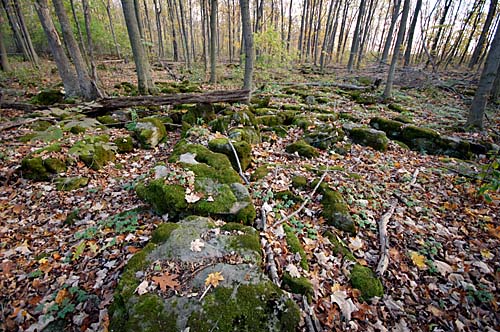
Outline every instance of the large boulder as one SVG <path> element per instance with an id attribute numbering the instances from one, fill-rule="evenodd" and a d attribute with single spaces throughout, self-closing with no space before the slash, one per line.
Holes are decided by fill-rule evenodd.
<path id="1" fill-rule="evenodd" d="M 100 169 L 110 162 L 114 162 L 116 146 L 112 143 L 109 142 L 109 135 L 101 135 L 99 136 L 86 136 L 84 139 L 77 142 L 68 150 L 69 154 L 79 158 L 86 166 L 95 170 L 99 170 Z"/>
<path id="2" fill-rule="evenodd" d="M 356 229 L 355 224 L 349 212 L 349 208 L 343 197 L 341 193 L 332 189 L 328 187 L 320 188 L 323 196 L 321 202 L 323 206 L 323 210 L 322 214 L 327 224 L 335 227 L 340 230 L 345 231 L 352 234 L 356 234 Z"/>
<path id="3" fill-rule="evenodd" d="M 134 132 L 142 148 L 150 149 L 155 147 L 166 137 L 167 133 L 165 126 L 160 119 L 154 118 L 143 118 L 138 121 L 134 129 Z"/>
<path id="4" fill-rule="evenodd" d="M 258 233 L 253 228 L 230 223 L 218 228 L 212 219 L 192 216 L 176 224 L 162 224 L 153 236 L 153 241 L 131 259 L 125 268 L 115 294 L 115 299 L 110 309 L 110 331 L 229 331 L 296 331 L 300 320 L 300 313 L 295 303 L 267 278 L 260 266 L 261 257 Z M 156 284 L 155 277 L 175 274 L 179 284 L 172 283 L 161 291 Z M 217 272 L 222 278 L 216 287 L 207 288 L 206 279 Z M 193 243 L 197 243 L 197 247 L 193 249 Z M 139 293 L 139 285 L 143 285 Z"/>
<path id="5" fill-rule="evenodd" d="M 187 181 L 177 182 L 170 179 L 165 166 L 158 166 L 151 178 L 138 184 L 136 190 L 140 198 L 151 204 L 158 213 L 165 214 L 176 218 L 191 214 L 206 216 L 219 216 L 229 220 L 251 224 L 255 218 L 255 209 L 248 191 L 241 183 L 239 175 L 234 171 L 228 158 L 223 154 L 212 152 L 202 145 L 192 144 L 181 141 L 176 146 L 169 161 L 180 166 L 179 172 L 190 176 Z"/>
<path id="6" fill-rule="evenodd" d="M 323 150 L 327 150 L 332 148 L 336 143 L 343 140 L 345 136 L 344 132 L 341 128 L 337 128 L 331 125 L 321 125 L 308 132 L 304 136 L 304 141 L 312 146 Z"/>
<path id="7" fill-rule="evenodd" d="M 307 158 L 314 158 L 319 156 L 319 153 L 317 149 L 306 142 L 306 141 L 303 140 L 299 140 L 295 142 L 290 144 L 285 148 L 286 152 L 291 153 L 296 153 L 300 156 Z"/>
<path id="8" fill-rule="evenodd" d="M 381 117 L 375 117 L 370 120 L 370 126 L 375 129 L 380 130 L 385 132 L 387 136 L 393 139 L 400 139 L 402 130 L 405 124 L 399 121 L 388 119 Z"/>
<path id="9" fill-rule="evenodd" d="M 227 138 L 217 138 L 209 141 L 208 146 L 211 151 L 224 154 L 229 158 L 233 167 L 236 171 L 239 171 L 238 162 L 239 161 L 241 167 L 244 172 L 250 165 L 251 161 L 251 145 L 245 141 L 239 141 L 232 143 L 238 157 L 238 161 L 235 157 L 233 149 Z"/>
<path id="10" fill-rule="evenodd" d="M 388 143 L 389 141 L 385 133 L 385 132 L 378 130 L 370 128 L 360 127 L 355 127 L 348 133 L 353 142 L 363 145 L 368 146 L 380 151 L 386 151 L 388 147 Z"/>

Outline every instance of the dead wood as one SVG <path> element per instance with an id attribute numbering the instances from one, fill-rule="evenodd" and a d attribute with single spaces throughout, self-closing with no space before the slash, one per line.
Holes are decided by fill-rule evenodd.
<path id="1" fill-rule="evenodd" d="M 389 264 L 389 244 L 387 231 L 387 227 L 388 223 L 394 212 L 397 205 L 397 200 L 393 199 L 388 210 L 381 218 L 379 222 L 379 238 L 381 250 L 380 258 L 377 267 L 376 271 L 379 276 L 383 276 Z"/>

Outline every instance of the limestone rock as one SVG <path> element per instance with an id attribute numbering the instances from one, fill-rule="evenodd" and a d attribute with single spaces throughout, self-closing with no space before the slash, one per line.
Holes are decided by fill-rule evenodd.
<path id="1" fill-rule="evenodd" d="M 350 131 L 350 136 L 353 142 L 367 146 L 369 146 L 377 150 L 382 151 L 386 151 L 388 146 L 389 141 L 385 133 L 385 132 L 369 128 L 358 127 L 354 128 Z"/>
<path id="2" fill-rule="evenodd" d="M 286 152 L 290 153 L 294 153 L 296 152 L 301 156 L 308 158 L 312 158 L 317 157 L 319 156 L 319 152 L 312 146 L 303 140 L 299 140 L 291 144 L 286 147 Z"/>
<path id="3" fill-rule="evenodd" d="M 321 201 L 323 206 L 323 210 L 322 214 L 325 219 L 327 224 L 334 226 L 339 229 L 348 232 L 352 234 L 356 234 L 356 229 L 355 224 L 350 215 L 348 207 L 344 199 L 340 193 L 327 187 L 320 190 L 322 191 L 323 197 Z"/>
<path id="4" fill-rule="evenodd" d="M 116 146 L 109 142 L 109 136 L 105 135 L 98 136 L 88 136 L 74 144 L 69 150 L 69 154 L 77 157 L 85 163 L 87 167 L 98 170 L 105 166 L 109 162 L 113 162 L 115 159 L 115 154 Z"/>
<path id="5" fill-rule="evenodd" d="M 229 159 L 233 167 L 237 171 L 239 171 L 237 161 L 234 155 L 233 149 L 231 147 L 227 138 L 218 138 L 210 141 L 208 144 L 209 149 L 214 152 L 221 153 L 225 154 Z M 251 145 L 244 141 L 233 142 L 232 144 L 237 153 L 240 164 L 243 171 L 244 171 L 250 166 L 251 160 Z"/>
<path id="6" fill-rule="evenodd" d="M 153 118 L 144 118 L 139 120 L 134 128 L 134 132 L 142 148 L 150 149 L 155 147 L 167 136 L 167 132 L 163 123 L 159 119 Z"/>

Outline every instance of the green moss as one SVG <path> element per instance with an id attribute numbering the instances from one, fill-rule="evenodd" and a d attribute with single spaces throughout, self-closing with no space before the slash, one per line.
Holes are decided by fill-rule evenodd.
<path id="1" fill-rule="evenodd" d="M 408 125 L 403 129 L 402 133 L 402 137 L 406 140 L 410 140 L 418 138 L 422 138 L 433 139 L 437 138 L 441 135 L 435 131 L 431 129 L 418 127 L 413 125 Z"/>
<path id="2" fill-rule="evenodd" d="M 193 205 L 192 208 L 197 213 L 203 216 L 206 216 L 214 214 L 223 214 L 228 212 L 233 206 L 237 201 L 237 199 L 228 184 L 220 184 L 213 187 L 215 189 L 212 194 L 214 199 L 213 203 L 206 200 L 200 200 Z M 207 186 L 203 188 L 196 188 L 196 189 L 206 193 Z"/>
<path id="3" fill-rule="evenodd" d="M 271 96 L 267 95 L 259 95 L 255 96 L 252 96 L 250 103 L 256 107 L 254 108 L 264 108 L 269 106 L 271 100 Z"/>
<path id="4" fill-rule="evenodd" d="M 126 81 L 127 82 L 122 82 L 114 85 L 114 88 L 117 89 L 121 90 L 124 94 L 131 96 L 135 96 L 138 95 L 138 90 L 136 86 L 131 83 Z"/>
<path id="5" fill-rule="evenodd" d="M 298 277 L 300 278 L 292 277 L 288 272 L 284 272 L 282 278 L 282 285 L 286 288 L 283 288 L 295 294 L 299 294 L 306 295 L 310 300 L 314 294 L 313 284 L 305 277 Z"/>
<path id="6" fill-rule="evenodd" d="M 87 128 L 80 126 L 76 125 L 70 128 L 70 132 L 77 135 L 77 134 L 84 133 L 86 132 Z"/>
<path id="7" fill-rule="evenodd" d="M 288 110 L 301 111 L 304 107 L 304 105 L 300 104 L 283 104 L 282 107 L 283 110 Z"/>
<path id="8" fill-rule="evenodd" d="M 261 253 L 260 239 L 258 233 L 252 228 L 248 226 L 244 226 L 239 231 L 245 233 L 243 234 L 234 235 L 234 238 L 231 243 L 230 247 L 236 250 L 242 249 L 251 251 L 256 252 L 260 257 Z M 229 223 L 223 226 L 230 224 L 234 224 L 239 225 L 236 223 Z"/>
<path id="9" fill-rule="evenodd" d="M 185 165 L 185 168 L 193 171 L 198 177 L 203 178 L 209 178 L 217 180 L 218 182 L 226 184 L 231 183 L 239 183 L 241 180 L 239 176 L 232 168 L 231 164 L 229 164 L 227 169 L 224 169 L 212 167 L 206 164 L 200 163 L 201 164 Z"/>
<path id="10" fill-rule="evenodd" d="M 106 125 L 113 124 L 117 123 L 118 121 L 110 115 L 101 115 L 103 116 L 98 116 L 96 119 L 101 123 Z"/>
<path id="11" fill-rule="evenodd" d="M 21 142 L 26 143 L 34 139 L 37 135 L 36 133 L 28 133 L 28 134 L 21 136 L 17 139 Z"/>
<path id="12" fill-rule="evenodd" d="M 62 150 L 61 145 L 58 143 L 54 143 L 43 148 L 36 150 L 33 154 L 33 155 L 37 155 L 42 153 L 59 152 Z"/>
<path id="13" fill-rule="evenodd" d="M 298 195 L 295 195 L 292 191 L 288 190 L 283 190 L 285 191 L 280 191 L 275 193 L 275 198 L 279 200 L 285 201 L 290 200 L 296 203 L 301 202 L 303 202 L 303 198 Z"/>
<path id="14" fill-rule="evenodd" d="M 323 206 L 323 210 L 322 214 L 325 219 L 327 224 L 334 226 L 339 229 L 350 233 L 355 234 L 356 230 L 355 225 L 349 213 L 349 209 L 346 203 L 341 194 L 337 191 L 327 188 L 322 190 L 323 197 L 321 201 Z"/>
<path id="15" fill-rule="evenodd" d="M 333 233 L 329 231 L 328 231 L 324 233 L 324 236 L 328 238 L 330 241 L 332 245 L 332 250 L 334 254 L 341 254 L 344 258 L 354 262 L 356 262 L 356 259 L 352 252 L 345 245 L 339 241 L 338 237 Z"/>
<path id="16" fill-rule="evenodd" d="M 295 304 L 290 299 L 286 299 L 275 285 L 270 282 L 266 282 L 255 285 L 239 285 L 237 290 L 230 288 L 218 287 L 211 293 L 206 296 L 203 305 L 203 310 L 193 313 L 188 320 L 188 325 L 193 331 L 202 332 L 208 332 L 213 330 L 214 326 L 217 326 L 217 330 L 222 332 L 237 331 L 250 331 L 257 332 L 278 331 L 288 332 L 296 331 L 300 318 L 300 314 Z"/>
<path id="17" fill-rule="evenodd" d="M 286 147 L 286 152 L 290 153 L 294 153 L 296 152 L 301 156 L 308 158 L 312 158 L 317 157 L 319 156 L 319 152 L 313 147 L 307 143 L 303 140 L 299 140 L 291 144 Z"/>
<path id="18" fill-rule="evenodd" d="M 339 114 L 339 118 L 341 119 L 348 120 L 354 122 L 360 122 L 361 120 L 357 117 L 351 113 L 347 112 L 340 112 Z"/>
<path id="19" fill-rule="evenodd" d="M 292 187 L 296 189 L 303 189 L 307 188 L 307 178 L 303 176 L 294 176 L 292 179 Z"/>
<path id="20" fill-rule="evenodd" d="M 64 102 L 64 95 L 61 91 L 60 89 L 47 89 L 40 92 L 35 96 L 31 98 L 31 102 L 34 104 L 43 105 L 51 105 Z"/>
<path id="21" fill-rule="evenodd" d="M 240 222 L 246 225 L 250 225 L 253 224 L 254 220 L 255 220 L 256 216 L 255 206 L 251 203 L 239 211 L 234 218 L 236 222 Z"/>
<path id="22" fill-rule="evenodd" d="M 148 149 L 153 148 L 163 140 L 167 136 L 167 132 L 164 124 L 157 118 L 150 117 L 148 118 L 144 118 L 138 121 L 136 127 L 134 131 L 137 138 L 142 147 Z"/>
<path id="23" fill-rule="evenodd" d="M 224 138 L 217 138 L 209 141 L 208 145 L 209 149 L 214 152 L 221 153 L 225 154 L 229 159 L 233 167 L 237 171 L 239 171 L 238 164 L 233 151 L 228 141 L 228 139 Z M 251 161 L 251 145 L 244 141 L 233 142 L 233 146 L 237 153 L 241 168 L 244 172 L 250 165 Z"/>
<path id="24" fill-rule="evenodd" d="M 263 116 L 258 116 L 256 119 L 259 124 L 270 127 L 279 125 L 283 125 L 285 121 L 285 118 L 279 115 L 261 115 Z"/>
<path id="25" fill-rule="evenodd" d="M 375 296 L 382 297 L 384 292 L 382 284 L 379 278 L 377 278 L 371 269 L 356 263 L 351 271 L 350 280 L 353 287 L 359 289 L 361 292 L 361 299 L 367 300 Z"/>
<path id="26" fill-rule="evenodd" d="M 380 117 L 375 117 L 370 120 L 370 126 L 378 130 L 384 131 L 387 135 L 388 136 L 392 138 L 396 138 L 400 136 L 404 124 L 401 122 Z"/>
<path id="27" fill-rule="evenodd" d="M 368 128 L 358 127 L 354 127 L 350 132 L 350 136 L 353 141 L 360 144 L 371 147 L 379 151 L 386 151 L 388 147 L 389 140 L 384 132 Z"/>
<path id="28" fill-rule="evenodd" d="M 410 117 L 403 115 L 399 115 L 393 118 L 394 122 L 395 121 L 403 122 L 401 123 L 408 124 L 413 123 L 413 121 Z"/>
<path id="29" fill-rule="evenodd" d="M 393 103 L 392 103 L 388 105 L 388 107 L 389 109 L 400 113 L 407 112 L 408 112 L 408 109 L 407 109 L 403 106 L 401 104 Z"/>
<path id="30" fill-rule="evenodd" d="M 57 178 L 55 181 L 57 190 L 67 191 L 71 191 L 85 186 L 88 184 L 89 179 L 85 177 L 72 177 L 68 178 Z"/>
<path id="31" fill-rule="evenodd" d="M 148 332 L 172 332 L 177 331 L 176 322 L 177 319 L 173 313 L 168 313 L 165 308 L 163 301 L 157 294 L 146 294 L 139 297 L 137 302 L 130 309 L 126 323 L 121 331 L 126 331 L 133 332 L 137 331 Z"/>
<path id="32" fill-rule="evenodd" d="M 48 158 L 43 161 L 44 166 L 47 170 L 48 171 L 55 174 L 64 172 L 67 169 L 65 161 L 61 160 L 57 158 Z"/>
<path id="33" fill-rule="evenodd" d="M 124 137 L 116 138 L 114 141 L 114 143 L 117 147 L 117 151 L 120 153 L 125 153 L 133 151 L 134 148 L 133 143 L 132 137 L 128 136 Z"/>
<path id="34" fill-rule="evenodd" d="M 86 137 L 82 140 L 75 143 L 71 149 L 70 147 L 69 154 L 77 156 L 89 167 L 95 170 L 98 170 L 105 166 L 109 162 L 115 161 L 115 156 L 114 152 L 115 146 L 107 143 L 109 140 L 109 135 L 101 135 L 99 136 L 92 136 Z"/>
<path id="35" fill-rule="evenodd" d="M 165 185 L 162 179 L 152 181 L 146 186 L 140 182 L 135 189 L 139 197 L 153 206 L 154 210 L 160 214 L 165 214 L 169 212 L 178 212 L 186 209 L 188 205 L 185 199 L 185 189 L 179 185 Z"/>
<path id="36" fill-rule="evenodd" d="M 284 229 L 286 237 L 287 244 L 289 248 L 292 253 L 297 253 L 299 254 L 301 258 L 300 265 L 304 270 L 308 270 L 309 268 L 305 251 L 300 242 L 300 241 L 295 233 L 291 227 L 287 225 L 284 225 Z"/>
<path id="37" fill-rule="evenodd" d="M 262 179 L 269 173 L 269 169 L 267 165 L 263 165 L 255 169 L 250 178 L 251 181 L 254 182 L 258 181 Z"/>
<path id="38" fill-rule="evenodd" d="M 49 173 L 45 167 L 43 161 L 41 157 L 31 158 L 30 157 L 22 159 L 21 166 L 20 170 L 23 177 L 37 181 L 41 181 L 48 180 L 50 177 Z"/>
<path id="39" fill-rule="evenodd" d="M 47 121 L 41 120 L 39 120 L 30 125 L 31 129 L 32 129 L 36 131 L 44 131 L 50 127 L 51 125 L 51 123 Z"/>
<path id="40" fill-rule="evenodd" d="M 152 243 L 159 244 L 165 242 L 169 238 L 171 233 L 180 226 L 177 225 L 179 224 L 173 223 L 163 223 L 153 232 L 151 240 Z"/>

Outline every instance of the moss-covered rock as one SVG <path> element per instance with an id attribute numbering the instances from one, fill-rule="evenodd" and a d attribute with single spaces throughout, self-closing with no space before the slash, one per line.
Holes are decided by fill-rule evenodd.
<path id="1" fill-rule="evenodd" d="M 288 272 L 284 272 L 282 278 L 282 285 L 284 289 L 291 292 L 291 293 L 305 295 L 311 299 L 314 294 L 314 289 L 312 283 L 307 278 L 303 277 L 292 277 Z"/>
<path id="2" fill-rule="evenodd" d="M 408 109 L 407 109 L 403 106 L 401 104 L 393 103 L 392 103 L 388 105 L 388 107 L 389 109 L 399 113 L 408 112 Z"/>
<path id="3" fill-rule="evenodd" d="M 257 108 L 264 108 L 269 106 L 271 100 L 271 96 L 269 95 L 254 95 L 249 102 Z"/>
<path id="4" fill-rule="evenodd" d="M 418 127 L 413 125 L 408 125 L 403 128 L 402 132 L 402 136 L 405 140 L 410 141 L 416 139 L 422 138 L 429 139 L 435 139 L 439 137 L 439 133 L 431 129 L 427 128 Z"/>
<path id="5" fill-rule="evenodd" d="M 296 189 L 303 189 L 307 188 L 307 178 L 304 176 L 294 176 L 292 179 L 292 187 Z"/>
<path id="6" fill-rule="evenodd" d="M 126 136 L 124 137 L 120 137 L 115 139 L 114 142 L 117 148 L 117 152 L 120 153 L 125 153 L 132 152 L 134 148 L 132 136 Z"/>
<path id="7" fill-rule="evenodd" d="M 113 162 L 115 159 L 115 154 L 116 146 L 108 142 L 109 140 L 109 135 L 101 135 L 99 136 L 88 136 L 74 144 L 69 150 L 69 154 L 77 157 L 86 164 L 86 166 L 96 170 L 98 170 L 105 166 L 108 162 Z"/>
<path id="8" fill-rule="evenodd" d="M 134 96 L 138 95 L 138 90 L 136 86 L 131 83 L 127 81 L 119 83 L 118 83 L 114 85 L 114 88 L 120 90 L 121 94 L 129 95 L 130 96 Z"/>
<path id="9" fill-rule="evenodd" d="M 64 102 L 64 93 L 59 89 L 47 89 L 40 92 L 32 98 L 31 97 L 31 101 L 33 104 L 44 105 L 51 105 Z"/>
<path id="10" fill-rule="evenodd" d="M 191 125 L 199 125 L 209 123 L 215 119 L 216 119 L 215 106 L 212 104 L 197 104 L 189 106 L 187 105 L 182 106 L 188 111 L 183 114 L 182 118 L 182 122 L 185 122 Z"/>
<path id="11" fill-rule="evenodd" d="M 103 116 L 98 116 L 96 119 L 102 124 L 107 125 L 114 124 L 118 123 L 118 120 L 117 120 L 110 115 L 101 115 Z"/>
<path id="12" fill-rule="evenodd" d="M 88 178 L 84 177 L 62 177 L 55 179 L 55 181 L 57 190 L 66 191 L 70 191 L 78 189 L 83 187 L 87 185 L 89 180 Z"/>
<path id="13" fill-rule="evenodd" d="M 254 182 L 258 181 L 262 179 L 268 174 L 270 170 L 268 166 L 266 165 L 262 165 L 255 169 L 250 178 L 250 181 Z"/>
<path id="14" fill-rule="evenodd" d="M 314 147 L 318 148 L 322 150 L 327 150 L 333 148 L 334 144 L 344 139 L 345 135 L 341 128 L 336 128 L 330 125 L 324 125 L 320 126 L 309 132 L 304 135 L 304 141 Z"/>
<path id="15" fill-rule="evenodd" d="M 355 264 L 351 272 L 350 277 L 350 281 L 353 287 L 361 291 L 361 299 L 367 300 L 373 297 L 382 297 L 384 292 L 382 284 L 379 278 L 377 278 L 371 269 L 367 267 L 363 266 L 359 264 Z"/>
<path id="16" fill-rule="evenodd" d="M 356 258 L 346 245 L 340 241 L 336 234 L 330 231 L 326 231 L 323 235 L 323 236 L 327 237 L 332 245 L 332 252 L 337 255 L 341 255 L 344 258 L 350 261 L 355 262 L 356 262 Z"/>
<path id="17" fill-rule="evenodd" d="M 385 133 L 381 131 L 369 128 L 360 127 L 356 127 L 351 130 L 349 134 L 353 142 L 367 146 L 369 146 L 377 150 L 382 151 L 386 151 L 388 146 L 389 141 Z"/>
<path id="18" fill-rule="evenodd" d="M 167 132 L 164 124 L 159 119 L 155 118 L 143 118 L 138 121 L 134 129 L 134 133 L 138 140 L 142 148 L 150 149 L 156 147 L 162 140 L 166 138 Z"/>
<path id="19" fill-rule="evenodd" d="M 441 136 L 440 138 L 436 140 L 436 144 L 435 149 L 430 151 L 432 153 L 445 155 L 465 160 L 470 159 L 472 156 L 471 147 L 470 143 L 458 137 Z"/>
<path id="20" fill-rule="evenodd" d="M 25 135 L 20 138 L 20 141 L 24 142 L 33 141 L 38 141 L 49 142 L 57 140 L 63 137 L 63 133 L 62 129 L 58 126 L 53 125 L 47 128 L 46 130 Z"/>
<path id="21" fill-rule="evenodd" d="M 43 120 L 38 120 L 36 121 L 30 125 L 30 128 L 36 131 L 44 131 L 50 127 L 51 126 L 51 122 Z"/>
<path id="22" fill-rule="evenodd" d="M 115 298 L 110 310 L 110 331 L 183 331 L 188 327 L 193 331 L 210 331 L 216 328 L 220 331 L 295 331 L 301 318 L 296 305 L 284 295 L 280 289 L 271 283 L 259 267 L 261 258 L 257 232 L 252 228 L 234 224 L 226 224 L 219 233 L 211 232 L 214 223 L 211 219 L 192 216 L 178 223 L 163 225 L 152 235 L 158 245 L 150 244 L 131 259 L 125 268 L 115 293 Z M 214 261 L 226 255 L 239 256 L 239 264 L 220 263 L 195 271 L 183 286 L 189 288 L 189 293 L 196 292 L 201 293 L 205 288 L 204 281 L 210 273 L 219 272 L 224 278 L 216 288 L 212 288 L 201 301 L 193 297 L 155 292 L 139 296 L 134 291 L 141 281 L 136 272 L 151 269 L 154 262 L 180 261 L 197 265 L 204 261 Z M 204 242 L 201 252 L 189 250 L 191 242 L 202 237 Z"/>
<path id="23" fill-rule="evenodd" d="M 47 158 L 45 159 L 44 159 L 43 163 L 46 169 L 51 173 L 55 174 L 65 172 L 67 168 L 66 163 L 65 161 L 57 158 Z"/>
<path id="24" fill-rule="evenodd" d="M 270 127 L 279 125 L 283 125 L 285 123 L 285 119 L 283 116 L 276 114 L 272 115 L 264 115 L 256 117 L 257 122 L 262 125 Z"/>
<path id="25" fill-rule="evenodd" d="M 352 91 L 347 94 L 351 97 L 351 99 L 354 101 L 359 104 L 368 105 L 376 104 L 378 102 L 378 98 L 374 95 L 368 93 L 364 93 L 359 91 Z"/>
<path id="26" fill-rule="evenodd" d="M 44 181 L 50 179 L 50 174 L 44 165 L 42 157 L 31 158 L 27 157 L 22 160 L 20 170 L 23 177 L 37 181 Z"/>
<path id="27" fill-rule="evenodd" d="M 239 171 L 238 162 L 234 154 L 233 149 L 229 143 L 228 139 L 224 138 L 217 138 L 209 141 L 208 146 L 211 151 L 225 154 L 229 159 L 233 167 L 236 171 Z M 251 148 L 250 144 L 245 141 L 237 141 L 232 144 L 237 154 L 240 165 L 244 172 L 250 165 L 251 161 Z"/>
<path id="28" fill-rule="evenodd" d="M 375 117 L 370 120 L 370 126 L 378 130 L 384 131 L 388 137 L 393 138 L 397 138 L 401 137 L 402 130 L 404 125 L 404 123 L 397 121 L 384 118 L 380 117 Z"/>
<path id="29" fill-rule="evenodd" d="M 301 156 L 308 158 L 312 158 L 317 157 L 319 156 L 319 152 L 312 146 L 307 143 L 303 140 L 299 140 L 291 144 L 286 147 L 286 152 L 290 153 L 294 153 L 296 152 Z"/>
<path id="30" fill-rule="evenodd" d="M 360 122 L 361 120 L 361 119 L 349 112 L 340 112 L 339 115 L 339 119 L 347 120 L 349 121 L 356 122 Z"/>
<path id="31" fill-rule="evenodd" d="M 356 228 L 353 220 L 349 213 L 349 209 L 347 205 L 340 192 L 333 190 L 329 188 L 325 188 L 321 190 L 323 196 L 321 202 L 323 206 L 323 210 L 322 214 L 327 224 L 352 234 L 356 234 Z"/>
<path id="32" fill-rule="evenodd" d="M 299 254 L 301 258 L 300 262 L 300 266 L 305 270 L 309 269 L 307 258 L 305 251 L 300 242 L 300 241 L 295 233 L 291 227 L 287 225 L 284 225 L 284 229 L 286 237 L 287 245 L 291 252 L 295 254 Z"/>

